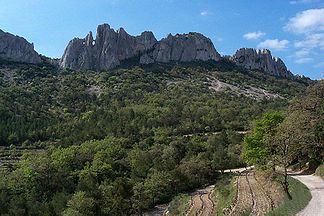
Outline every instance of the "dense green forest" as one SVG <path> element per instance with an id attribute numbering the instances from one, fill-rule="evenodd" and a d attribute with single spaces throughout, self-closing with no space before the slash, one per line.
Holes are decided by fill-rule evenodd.
<path id="1" fill-rule="evenodd" d="M 109 71 L 95 72 L 91 71 L 81 72 L 66 70 L 59 70 L 49 65 L 27 65 L 2 61 L 0 67 L 0 145 L 8 158 L 12 157 L 18 160 L 0 171 L 0 215 L 124 215 L 139 214 L 159 203 L 167 202 L 178 193 L 191 190 L 217 180 L 220 170 L 244 165 L 241 158 L 243 134 L 238 132 L 251 131 L 251 122 L 260 117 L 266 112 L 279 111 L 284 112 L 288 109 L 289 101 L 296 97 L 305 97 L 306 90 L 315 84 L 322 85 L 303 77 L 297 77 L 292 80 L 269 76 L 257 71 L 244 71 L 225 61 L 218 63 L 159 64 L 143 67 L 128 65 Z M 270 98 L 243 94 L 243 90 L 252 88 L 270 92 L 279 96 Z M 215 91 L 212 80 L 217 80 L 229 85 L 221 91 Z M 15 158 L 19 149 L 31 149 L 35 151 L 26 151 Z M 234 92 L 229 86 L 233 86 L 242 90 Z M 306 100 L 299 99 L 301 104 Z M 323 131 L 319 126 L 318 133 Z"/>

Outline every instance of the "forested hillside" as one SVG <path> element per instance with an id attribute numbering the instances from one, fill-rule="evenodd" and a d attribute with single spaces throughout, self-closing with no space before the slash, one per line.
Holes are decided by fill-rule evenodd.
<path id="1" fill-rule="evenodd" d="M 59 70 L 49 65 L 27 65 L 2 61 L 0 65 L 0 145 L 3 149 L 2 155 L 11 161 L 2 169 L 0 177 L 0 213 L 12 215 L 83 215 L 123 215 L 138 214 L 159 203 L 166 202 L 179 193 L 199 187 L 217 179 L 217 170 L 241 166 L 242 133 L 250 130 L 252 121 L 269 111 L 283 111 L 287 109 L 289 100 L 304 93 L 309 85 L 315 82 L 305 78 L 284 79 L 266 75 L 259 71 L 245 71 L 224 60 L 217 62 L 170 64 L 156 64 L 143 67 L 128 65 L 109 71 L 96 72 L 90 71 L 81 72 L 66 70 Z M 21 156 L 23 151 L 17 154 L 19 149 L 32 149 Z"/>
<path id="2" fill-rule="evenodd" d="M 17 145 L 33 145 L 39 141 L 48 141 L 52 144 L 65 145 L 77 144 L 90 139 L 101 139 L 108 135 L 132 138 L 134 142 L 139 141 L 141 135 L 156 130 L 161 130 L 170 135 L 178 135 L 202 132 L 219 131 L 224 129 L 239 130 L 248 130 L 250 121 L 268 109 L 279 109 L 285 107 L 288 99 L 304 91 L 310 81 L 306 79 L 300 79 L 295 81 L 267 76 L 260 73 L 240 73 L 239 69 L 228 63 L 204 66 L 198 64 L 176 65 L 157 65 L 145 68 L 137 67 L 130 67 L 117 69 L 107 72 L 77 72 L 65 70 L 61 71 L 48 65 L 40 66 L 16 64 L 2 62 L 0 72 L 0 83 L 1 87 L 0 104 L 0 142 L 2 146 Z M 249 97 L 243 94 L 231 91 L 228 87 L 220 91 L 215 91 L 212 87 L 214 78 L 245 89 L 249 86 L 261 88 L 281 96 L 275 101 L 273 97 L 269 100 L 253 95 Z"/>

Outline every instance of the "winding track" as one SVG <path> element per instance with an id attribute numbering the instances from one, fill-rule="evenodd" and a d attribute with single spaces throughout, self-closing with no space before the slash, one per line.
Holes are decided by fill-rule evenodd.
<path id="1" fill-rule="evenodd" d="M 300 181 L 307 186 L 310 190 L 312 197 L 312 198 L 306 207 L 302 211 L 297 214 L 298 216 L 323 215 L 324 215 L 324 180 L 317 176 L 309 175 L 298 175 L 296 176 L 291 176 L 294 178 Z"/>

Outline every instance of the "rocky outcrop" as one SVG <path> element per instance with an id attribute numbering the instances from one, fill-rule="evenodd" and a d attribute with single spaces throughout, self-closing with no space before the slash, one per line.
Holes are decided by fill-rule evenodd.
<path id="1" fill-rule="evenodd" d="M 39 55 L 34 49 L 34 47 L 32 43 L 30 43 L 25 39 L 21 37 L 13 35 L 4 31 L 0 30 L 0 59 L 25 63 L 30 63 L 34 64 L 39 63 L 42 61 L 40 56 Z"/>
<path id="2" fill-rule="evenodd" d="M 138 36 L 131 36 L 122 28 L 116 31 L 115 32 L 108 24 L 98 25 L 96 39 L 94 40 L 91 32 L 83 39 L 73 39 L 68 45 L 61 60 L 60 65 L 63 68 L 69 68 L 75 70 L 104 70 L 113 68 L 121 64 L 121 61 L 133 58 L 137 58 L 140 64 L 148 64 L 156 62 L 163 62 L 165 63 L 173 61 L 185 62 L 199 60 L 207 61 L 208 60 L 218 60 L 221 58 L 215 49 L 210 39 L 198 33 L 191 33 L 182 35 L 178 34 L 174 36 L 170 35 L 160 41 L 157 41 L 152 32 L 144 32 Z"/>
<path id="3" fill-rule="evenodd" d="M 275 75 L 275 76 L 291 78 L 293 75 L 287 68 L 283 61 L 279 58 L 275 57 L 272 56 L 270 51 L 266 49 L 258 50 L 260 49 L 244 48 L 240 48 L 231 58 L 231 60 L 235 62 L 235 64 L 249 70 L 261 70 L 271 75 Z"/>
<path id="4" fill-rule="evenodd" d="M 117 67 L 125 60 L 132 59 L 139 64 L 149 64 L 157 62 L 165 63 L 172 62 L 188 62 L 200 60 L 203 61 L 213 60 L 217 61 L 221 59 L 220 55 L 216 50 L 211 40 L 200 33 L 179 34 L 173 35 L 169 34 L 167 37 L 157 41 L 152 32 L 144 32 L 138 36 L 131 36 L 122 28 L 116 31 L 107 24 L 98 25 L 97 32 L 95 40 L 91 32 L 83 39 L 76 38 L 70 41 L 60 62 L 60 67 L 75 70 L 93 70 L 97 71 L 111 69 Z M 232 57 L 223 57 L 232 61 L 237 65 L 249 70 L 260 70 L 275 76 L 291 78 L 293 75 L 287 68 L 281 59 L 272 56 L 270 51 L 266 49 L 261 50 L 246 48 L 241 48 Z"/>
<path id="5" fill-rule="evenodd" d="M 145 54 L 140 61 L 141 64 L 145 64 L 155 62 L 162 62 L 166 63 L 172 61 L 184 62 L 188 62 L 198 60 L 206 61 L 211 60 L 220 60 L 221 56 L 219 54 L 215 49 L 210 39 L 198 33 L 190 33 L 188 34 L 178 34 L 174 36 L 170 34 L 165 38 L 158 42 L 154 49 L 149 53 Z"/>

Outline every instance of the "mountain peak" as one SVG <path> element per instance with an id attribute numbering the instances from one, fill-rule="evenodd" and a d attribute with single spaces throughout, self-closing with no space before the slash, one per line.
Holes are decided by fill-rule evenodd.
<path id="1" fill-rule="evenodd" d="M 91 31 L 87 34 L 85 38 L 75 38 L 70 41 L 60 61 L 42 57 L 34 50 L 34 46 L 25 39 L 5 32 L 0 29 L 0 58 L 5 60 L 36 64 L 45 61 L 62 68 L 68 68 L 74 70 L 92 70 L 97 71 L 111 69 L 120 65 L 122 61 L 130 59 L 138 61 L 138 64 L 149 64 L 159 62 L 163 63 L 176 62 L 206 61 L 211 60 L 218 61 L 222 58 L 215 48 L 211 40 L 202 34 L 197 32 L 190 32 L 186 34 L 170 34 L 158 41 L 151 31 L 145 31 L 137 36 L 133 36 L 127 33 L 123 27 L 115 31 L 109 24 L 104 23 L 97 27 L 97 32 L 95 40 Z M 224 56 L 223 58 L 231 60 L 235 64 L 248 70 L 261 70 L 268 74 L 280 77 L 292 78 L 293 74 L 288 70 L 285 64 L 280 58 L 272 56 L 271 51 L 267 49 L 241 48 L 232 56 Z"/>
<path id="2" fill-rule="evenodd" d="M 84 39 L 72 40 L 67 47 L 61 60 L 61 67 L 77 70 L 104 70 L 113 68 L 119 65 L 124 60 L 139 56 L 139 64 L 147 64 L 157 62 L 169 62 L 174 61 L 185 62 L 199 60 L 207 61 L 208 60 L 219 60 L 221 57 L 214 47 L 210 39 L 199 33 L 179 34 L 174 36 L 170 34 L 165 38 L 159 41 L 157 41 L 152 32 L 146 31 L 137 36 L 130 36 L 122 27 L 116 31 L 107 24 L 98 25 L 96 39 L 94 45 L 89 44 L 90 36 L 88 36 Z"/>
<path id="3" fill-rule="evenodd" d="M 25 63 L 30 63 L 34 64 L 42 62 L 41 61 L 41 59 L 38 53 L 34 50 L 34 46 L 33 43 L 30 43 L 25 39 L 21 37 L 5 32 L 0 29 L 0 57 L 1 59 L 13 61 Z"/>
<path id="4" fill-rule="evenodd" d="M 289 71 L 284 63 L 281 59 L 277 57 L 273 57 L 270 50 L 266 49 L 243 48 L 240 48 L 242 49 L 237 50 L 235 54 L 231 57 L 231 60 L 237 65 L 249 70 L 262 70 L 266 73 L 277 76 L 282 77 L 290 78 L 294 75 Z"/>

